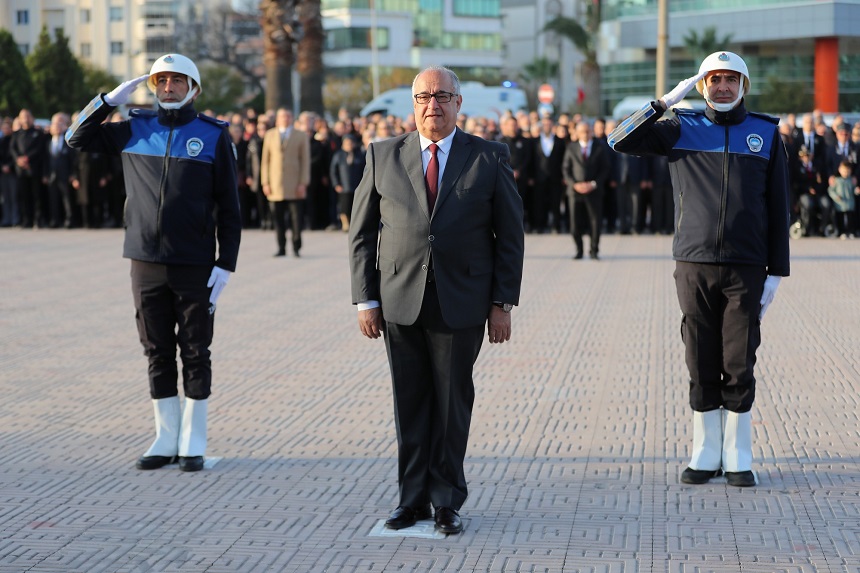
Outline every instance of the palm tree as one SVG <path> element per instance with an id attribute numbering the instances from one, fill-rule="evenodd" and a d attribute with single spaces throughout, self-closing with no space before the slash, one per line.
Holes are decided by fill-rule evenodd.
<path id="1" fill-rule="evenodd" d="M 534 58 L 533 61 L 523 66 L 523 71 L 520 75 L 525 82 L 535 85 L 545 83 L 557 78 L 559 70 L 559 65 L 557 61 L 550 60 L 545 57 Z"/>
<path id="2" fill-rule="evenodd" d="M 300 41 L 302 33 L 301 26 L 296 17 L 297 0 L 260 0 L 260 23 L 263 31 L 264 41 L 263 61 L 266 74 L 266 84 L 265 103 L 267 111 L 280 107 L 293 108 L 293 98 L 291 82 L 292 67 L 295 60 L 294 51 L 294 44 Z"/>
<path id="3" fill-rule="evenodd" d="M 691 29 L 688 34 L 683 37 L 684 44 L 691 55 L 699 63 L 708 55 L 719 50 L 724 49 L 728 46 L 734 34 L 725 35 L 721 41 L 717 39 L 715 26 L 703 29 L 701 38 L 695 29 Z"/>
<path id="4" fill-rule="evenodd" d="M 599 29 L 601 4 L 600 0 L 594 0 L 588 4 L 585 18 L 586 22 L 584 26 L 575 19 L 562 16 L 558 16 L 544 26 L 543 31 L 553 32 L 571 41 L 574 45 L 584 56 L 585 60 L 581 65 L 580 74 L 584 96 L 582 102 L 584 111 L 587 115 L 596 116 L 600 114 L 600 68 L 597 62 L 596 41 Z"/>
<path id="5" fill-rule="evenodd" d="M 323 53 L 324 33 L 321 16 L 321 0 L 301 0 L 298 7 L 298 17 L 302 27 L 303 33 L 297 49 L 297 69 L 301 77 L 300 92 L 300 103 L 302 111 L 313 111 L 319 114 L 323 114 L 325 110 L 322 93 L 324 80 Z"/>

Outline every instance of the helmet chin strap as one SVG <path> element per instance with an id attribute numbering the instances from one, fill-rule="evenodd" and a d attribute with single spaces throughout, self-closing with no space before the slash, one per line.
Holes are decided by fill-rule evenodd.
<path id="1" fill-rule="evenodd" d="M 184 99 L 179 102 L 162 102 L 156 97 L 157 105 L 166 110 L 176 110 L 185 106 L 194 96 L 198 90 L 197 86 L 195 86 L 188 91 Z M 193 85 L 192 79 L 188 76 L 187 77 L 188 85 Z"/>
<path id="2" fill-rule="evenodd" d="M 734 101 L 730 103 L 717 103 L 712 100 L 709 95 L 709 92 L 706 86 L 703 92 L 705 101 L 718 112 L 728 112 L 735 108 L 743 97 L 743 87 L 738 91 L 738 95 Z"/>

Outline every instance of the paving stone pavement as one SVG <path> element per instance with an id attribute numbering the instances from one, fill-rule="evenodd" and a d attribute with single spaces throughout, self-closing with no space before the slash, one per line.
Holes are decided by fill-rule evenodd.
<path id="1" fill-rule="evenodd" d="M 345 234 L 308 232 L 302 258 L 275 259 L 272 234 L 252 230 L 244 234 L 238 269 L 222 297 L 216 319 L 209 452 L 213 467 L 188 475 L 173 467 L 147 472 L 134 470 L 134 460 L 149 446 L 153 433 L 145 363 L 134 326 L 128 262 L 121 258 L 121 231 L 0 231 L 0 573 L 299 572 L 788 572 L 860 572 L 860 407 L 860 241 L 812 239 L 792 242 L 792 277 L 784 280 L 763 325 L 753 432 L 757 488 L 730 488 L 719 478 L 704 486 L 680 485 L 679 474 L 689 457 L 691 422 L 668 237 L 604 236 L 602 261 L 571 261 L 572 243 L 567 236 L 528 236 L 522 300 L 513 315 L 513 341 L 503 345 L 485 345 L 476 368 L 477 399 L 466 467 L 471 496 L 464 507 L 465 532 L 442 539 L 371 535 L 396 502 L 396 446 L 384 343 L 361 337 L 350 301 Z"/>

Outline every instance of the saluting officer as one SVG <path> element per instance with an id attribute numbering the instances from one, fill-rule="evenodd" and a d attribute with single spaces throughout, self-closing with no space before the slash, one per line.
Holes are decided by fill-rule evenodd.
<path id="1" fill-rule="evenodd" d="M 138 330 L 149 364 L 150 394 L 154 404 L 156 439 L 137 464 L 137 469 L 150 470 L 178 461 L 181 471 L 202 470 L 207 440 L 207 409 L 211 388 L 210 346 L 212 341 L 216 302 L 236 266 L 241 229 L 235 152 L 225 123 L 195 112 L 193 103 L 203 89 L 197 67 L 188 57 L 169 53 L 157 59 L 148 74 L 125 82 L 109 93 L 96 96 L 65 135 L 71 146 L 87 151 L 122 154 L 126 193 L 124 257 L 131 259 L 131 275 Z M 132 110 L 129 120 L 116 123 L 102 123 L 117 106 L 125 104 L 136 87 L 144 81 L 155 95 L 158 110 Z M 177 344 L 180 352 L 185 402 L 181 409 L 178 393 Z"/>

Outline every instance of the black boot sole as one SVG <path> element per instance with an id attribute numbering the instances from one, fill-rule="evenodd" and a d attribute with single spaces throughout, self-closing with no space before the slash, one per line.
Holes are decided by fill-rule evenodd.
<path id="1" fill-rule="evenodd" d="M 687 467 L 682 473 L 680 481 L 685 484 L 689 484 L 698 485 L 708 483 L 710 479 L 718 476 L 721 474 L 721 470 L 697 470 Z"/>
<path id="2" fill-rule="evenodd" d="M 153 470 L 175 463 L 177 458 L 175 456 L 171 457 L 165 456 L 145 456 L 138 459 L 136 463 L 136 468 L 140 470 Z"/>

